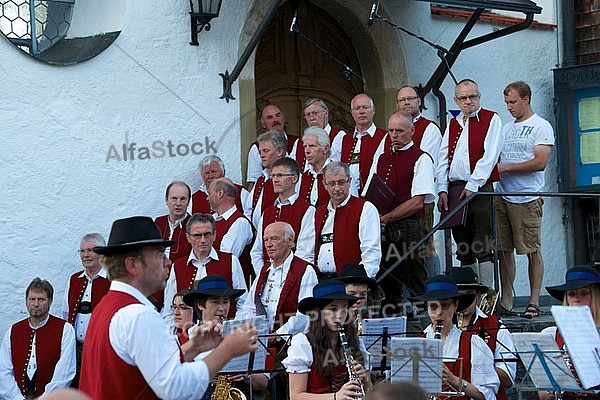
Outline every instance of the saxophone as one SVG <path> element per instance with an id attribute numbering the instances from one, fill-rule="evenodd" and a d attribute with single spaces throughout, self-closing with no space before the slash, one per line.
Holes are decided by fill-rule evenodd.
<path id="1" fill-rule="evenodd" d="M 357 308 L 359 307 L 355 307 L 354 309 L 356 317 L 357 325 L 357 334 L 360 335 L 362 334 L 363 324 L 361 313 L 361 311 Z"/>
<path id="2" fill-rule="evenodd" d="M 354 359 L 351 353 L 349 345 L 347 341 L 346 335 L 342 324 L 338 324 L 337 327 L 340 340 L 346 363 L 349 379 L 355 381 L 359 384 L 360 388 L 357 392 L 358 398 L 362 399 L 365 393 L 363 385 L 356 372 L 352 363 Z"/>
<path id="3" fill-rule="evenodd" d="M 226 375 L 219 375 L 216 383 L 214 391 L 211 397 L 211 400 L 246 400 L 246 397 L 242 391 L 232 386 L 231 382 Z"/>

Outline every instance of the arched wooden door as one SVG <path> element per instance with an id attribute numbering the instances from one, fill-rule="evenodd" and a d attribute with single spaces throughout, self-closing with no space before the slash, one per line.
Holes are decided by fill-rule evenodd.
<path id="1" fill-rule="evenodd" d="M 329 56 L 298 34 L 289 35 L 293 11 L 295 5 L 292 0 L 283 4 L 266 30 L 256 50 L 255 65 L 255 87 L 257 112 L 269 104 L 277 104 L 285 111 L 287 125 L 286 132 L 300 136 L 306 127 L 303 115 L 303 103 L 309 98 L 318 97 L 326 101 L 330 110 L 330 122 L 332 126 L 349 129 L 353 129 L 354 123 L 350 113 L 350 101 L 354 95 L 354 91 L 363 92 L 363 82 L 356 78 L 352 80 L 355 88 L 346 80 L 343 67 L 334 62 Z M 334 17 L 309 1 L 299 1 L 297 24 L 300 31 L 333 56 L 348 66 L 359 75 L 362 75 L 356 52 L 349 37 Z M 259 123 L 257 127 L 258 132 L 263 131 Z"/>

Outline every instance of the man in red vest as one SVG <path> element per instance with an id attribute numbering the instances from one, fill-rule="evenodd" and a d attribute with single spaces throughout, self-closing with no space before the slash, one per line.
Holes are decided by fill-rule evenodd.
<path id="1" fill-rule="evenodd" d="M 236 206 L 235 204 L 237 192 L 236 186 L 227 178 L 220 178 L 213 181 L 210 185 L 208 192 L 208 198 L 216 224 L 215 238 L 213 245 L 215 249 L 235 255 L 240 261 L 248 286 L 250 280 L 250 276 L 254 276 L 251 265 L 250 258 L 250 252 L 251 244 L 254 239 L 254 231 L 250 222 Z"/>
<path id="2" fill-rule="evenodd" d="M 412 115 L 415 131 L 412 139 L 416 146 L 427 153 L 432 157 L 435 169 L 437 164 L 437 160 L 442 139 L 442 134 L 437 124 L 421 115 L 421 100 L 415 87 L 408 85 L 404 85 L 397 90 L 396 97 L 396 103 L 397 109 L 409 112 Z M 436 253 L 435 247 L 433 241 L 433 235 L 428 242 L 426 264 L 429 276 L 434 276 L 441 273 L 441 267 L 439 258 Z M 434 219 L 433 211 L 434 207 L 434 198 L 429 202 L 425 202 L 425 229 L 428 231 L 432 230 Z"/>
<path id="3" fill-rule="evenodd" d="M 291 335 L 302 332 L 307 327 L 308 319 L 303 314 L 297 313 L 298 302 L 306 297 L 312 296 L 312 289 L 318 282 L 316 273 L 312 265 L 294 255 L 293 249 L 294 243 L 294 231 L 290 224 L 280 221 L 269 224 L 265 229 L 263 237 L 264 245 L 269 259 L 261 269 L 249 292 L 241 315 L 245 318 L 261 315 L 266 315 L 270 325 L 270 331 L 278 335 Z M 270 339 L 271 344 L 277 340 L 288 339 L 278 336 Z"/>
<path id="4" fill-rule="evenodd" d="M 258 138 L 258 142 L 260 158 L 263 168 L 261 174 L 256 181 L 252 188 L 247 201 L 244 207 L 244 213 L 251 221 L 255 229 L 258 228 L 258 224 L 263 211 L 268 207 L 274 204 L 277 195 L 274 191 L 273 186 L 273 182 L 271 179 L 271 169 L 274 162 L 279 159 L 285 157 L 286 153 L 287 140 L 283 134 L 279 132 L 272 131 L 262 134 Z"/>
<path id="5" fill-rule="evenodd" d="M 375 114 L 375 107 L 373 101 L 368 95 L 362 93 L 355 96 L 351 102 L 351 112 L 356 124 L 354 132 L 350 133 L 346 132 L 342 132 L 336 136 L 332 143 L 331 152 L 331 159 L 348 164 L 352 179 L 352 185 L 354 185 L 357 193 L 360 193 L 368 177 L 369 170 L 376 150 L 387 133 L 385 129 L 377 128 L 373 122 L 373 118 Z"/>
<path id="6" fill-rule="evenodd" d="M 327 279 L 338 276 L 343 266 L 349 263 L 362 264 L 370 277 L 374 278 L 378 272 L 381 259 L 380 224 L 378 211 L 373 204 L 350 194 L 351 177 L 348 165 L 340 162 L 332 162 L 324 168 L 324 183 L 330 196 L 329 202 L 318 207 L 315 213 L 315 256 L 320 277 Z"/>
<path id="7" fill-rule="evenodd" d="M 285 157 L 273 162 L 271 178 L 273 180 L 274 190 L 278 195 L 273 205 L 265 209 L 259 223 L 256 238 L 251 250 L 251 258 L 254 271 L 258 275 L 268 257 L 263 241 L 263 232 L 266 226 L 277 221 L 288 222 L 294 230 L 295 236 L 294 244 L 295 255 L 309 263 L 314 264 L 314 216 L 315 208 L 305 200 L 299 197 L 296 188 L 300 173 L 298 164 L 292 159 Z"/>
<path id="8" fill-rule="evenodd" d="M 304 117 L 308 127 L 318 127 L 324 129 L 329 138 L 331 143 L 334 139 L 342 130 L 338 128 L 332 128 L 329 122 L 329 112 L 327 104 L 322 99 L 316 98 L 311 98 L 304 103 Z"/>
<path id="9" fill-rule="evenodd" d="M 225 167 L 221 158 L 215 155 L 207 155 L 200 160 L 199 165 L 201 180 L 200 189 L 193 193 L 191 200 L 191 206 L 192 214 L 201 213 L 207 214 L 212 212 L 208 197 L 209 193 L 208 190 L 212 182 L 217 179 L 225 177 Z M 243 205 L 247 200 L 248 192 L 242 185 L 234 185 L 237 189 L 235 198 L 235 204 L 241 213 L 243 211 Z"/>
<path id="10" fill-rule="evenodd" d="M 476 192 L 493 192 L 492 182 L 497 181 L 499 177 L 497 166 L 500 152 L 502 148 L 503 138 L 501 121 L 497 114 L 480 106 L 480 94 L 477 83 L 469 79 L 464 79 L 456 86 L 454 99 L 461 111 L 456 117 L 451 119 L 443 138 L 436 173 L 439 197 L 438 202 L 438 210 L 448 210 L 448 193 L 456 193 L 456 197 L 461 201 Z M 463 267 L 471 267 L 485 285 L 492 288 L 494 275 L 492 259 L 494 245 L 492 233 L 491 208 L 493 203 L 492 198 L 482 196 L 469 203 L 465 225 L 452 228 L 452 234 L 457 246 L 457 258 Z"/>
<path id="11" fill-rule="evenodd" d="M 289 134 L 285 132 L 285 116 L 283 110 L 277 105 L 271 104 L 264 107 L 261 113 L 260 123 L 265 132 L 279 132 L 286 138 L 286 149 L 284 154 L 296 160 L 299 165 L 303 166 L 305 162 L 302 143 L 301 139 L 294 135 Z M 261 162 L 261 152 L 259 148 L 259 142 L 254 142 L 251 146 L 248 154 L 247 181 L 249 190 L 251 190 L 254 184 L 261 175 L 261 172 L 264 166 Z"/>
<path id="12" fill-rule="evenodd" d="M 404 111 L 397 111 L 388 119 L 388 136 L 390 140 L 390 147 L 373 162 L 367 188 L 375 174 L 379 176 L 395 194 L 393 200 L 388 209 L 379 209 L 380 222 L 384 229 L 385 238 L 382 267 L 387 270 L 416 243 L 424 237 L 426 233 L 424 218 L 425 214 L 424 203 L 433 201 L 435 189 L 434 184 L 434 168 L 432 158 L 411 141 L 415 131 L 411 114 Z M 402 285 L 415 297 L 422 294 L 427 276 L 425 265 L 426 248 L 417 248 L 408 259 L 393 269 L 389 276 L 379 282 L 385 293 L 385 299 L 381 306 L 389 305 L 399 307 L 402 301 Z"/>
<path id="13" fill-rule="evenodd" d="M 4 337 L 0 350 L 0 399 L 32 399 L 69 386 L 76 372 L 75 335 L 73 327 L 64 320 L 50 315 L 49 311 L 53 298 L 53 288 L 48 281 L 35 278 L 28 286 L 26 290 L 26 301 L 29 317 L 12 325 Z"/>
<path id="14" fill-rule="evenodd" d="M 166 399 L 201 398 L 207 388 L 211 378 L 232 358 L 257 349 L 257 330 L 250 324 L 246 324 L 223 339 L 221 335 L 222 327 L 218 324 L 204 324 L 191 328 L 190 340 L 179 347 L 175 336 L 169 333 L 166 324 L 146 296 L 164 288 L 169 269 L 170 262 L 165 255 L 165 247 L 172 245 L 173 241 L 164 241 L 157 227 L 149 217 L 130 217 L 113 222 L 107 246 L 97 247 L 93 250 L 104 256 L 103 261 L 111 281 L 111 289 L 95 310 L 87 334 L 82 363 L 80 390 L 94 399 Z M 214 347 L 221 342 L 210 354 L 201 361 L 191 362 L 199 353 Z"/>
<path id="15" fill-rule="evenodd" d="M 99 256 L 93 250 L 94 246 L 105 246 L 105 239 L 97 232 L 84 235 L 80 242 L 79 255 L 84 269 L 71 275 L 66 287 L 61 308 L 61 317 L 75 327 L 77 354 L 77 373 L 71 385 L 73 387 L 78 387 L 79 375 L 83 345 L 87 329 L 93 310 L 108 291 L 110 286 L 106 270 L 100 265 Z"/>
<path id="16" fill-rule="evenodd" d="M 496 372 L 500 380 L 500 388 L 497 394 L 497 400 L 507 400 L 506 388 L 511 388 L 516 377 L 516 359 L 512 362 L 505 362 L 504 359 L 516 358 L 507 353 L 515 354 L 515 348 L 509 331 L 497 316 L 484 313 L 479 307 L 483 296 L 489 296 L 488 287 L 480 283 L 476 274 L 469 268 L 455 268 L 451 269 L 449 276 L 456 281 L 459 293 L 474 295 L 476 300 L 459 314 L 459 328 L 463 330 L 479 336 L 484 340 L 494 355 Z"/>

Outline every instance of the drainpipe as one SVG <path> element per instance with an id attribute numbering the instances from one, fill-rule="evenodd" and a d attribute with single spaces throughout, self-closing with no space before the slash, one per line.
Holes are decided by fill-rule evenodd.
<path id="1" fill-rule="evenodd" d="M 572 66 L 577 64 L 576 49 L 575 20 L 575 6 L 572 0 L 561 0 L 562 28 L 563 56 L 562 67 Z"/>

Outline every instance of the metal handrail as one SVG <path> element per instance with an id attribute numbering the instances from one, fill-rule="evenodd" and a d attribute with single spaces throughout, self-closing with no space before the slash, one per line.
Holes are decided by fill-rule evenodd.
<path id="1" fill-rule="evenodd" d="M 417 249 L 427 242 L 429 238 L 433 235 L 448 221 L 465 206 L 475 199 L 482 196 L 519 196 L 556 197 L 579 198 L 583 197 L 600 199 L 600 193 L 570 192 L 476 192 L 463 200 L 443 218 L 422 238 L 417 242 L 403 255 L 380 275 L 376 279 L 378 283 L 389 274 L 403 262 L 409 258 Z M 493 233 L 495 239 L 495 229 Z"/>

